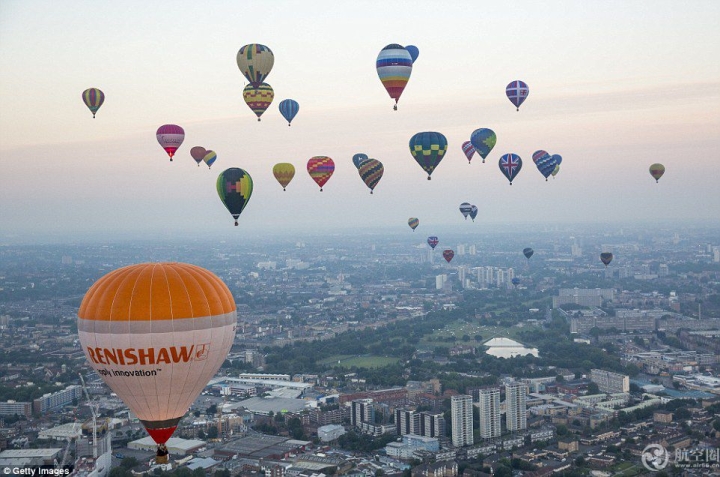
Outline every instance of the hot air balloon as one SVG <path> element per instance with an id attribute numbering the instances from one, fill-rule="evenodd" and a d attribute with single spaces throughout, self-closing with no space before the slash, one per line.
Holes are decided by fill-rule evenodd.
<path id="1" fill-rule="evenodd" d="M 239 226 L 237 220 L 249 201 L 253 191 L 253 181 L 250 175 L 242 169 L 238 168 L 229 168 L 220 174 L 216 182 L 216 189 L 221 200 L 235 220 L 235 226 Z"/>
<path id="2" fill-rule="evenodd" d="M 200 146 L 196 146 L 192 148 L 191 148 L 190 152 L 191 156 L 196 162 L 199 168 L 200 163 L 203 162 L 203 158 L 204 158 L 207 152 L 205 148 Z"/>
<path id="3" fill-rule="evenodd" d="M 419 55 L 419 50 L 416 46 L 412 45 L 409 45 L 404 48 L 409 52 L 413 64 L 417 59 Z"/>
<path id="4" fill-rule="evenodd" d="M 376 62 L 376 67 L 377 73 L 383 85 L 391 98 L 395 100 L 394 110 L 397 110 L 397 103 L 403 91 L 409 80 L 412 70 L 412 65 L 413 61 L 410 52 L 399 44 L 390 44 L 383 48 L 378 55 Z"/>
<path id="5" fill-rule="evenodd" d="M 510 185 L 512 185 L 512 182 L 517 175 L 520 171 L 522 167 L 522 160 L 518 155 L 510 153 L 502 156 L 499 160 L 499 167 L 501 171 L 506 177 L 510 181 Z"/>
<path id="6" fill-rule="evenodd" d="M 114 270 L 97 280 L 86 293 L 80 305 L 77 324 L 80 343 L 88 363 L 138 418 L 159 447 L 169 439 L 190 406 L 223 363 L 234 341 L 237 317 L 235 302 L 227 286 L 214 274 L 198 266 L 181 263 L 143 263 Z"/>
<path id="7" fill-rule="evenodd" d="M 562 156 L 557 154 L 553 154 L 552 157 L 556 164 L 556 165 L 560 165 L 562 162 Z"/>
<path id="8" fill-rule="evenodd" d="M 552 173 L 553 178 L 559 173 L 560 169 L 560 165 L 558 164 L 557 164 L 554 169 Z"/>
<path id="9" fill-rule="evenodd" d="M 659 163 L 655 163 L 650 166 L 649 171 L 651 175 L 656 181 L 656 184 L 665 172 L 665 166 Z"/>
<path id="10" fill-rule="evenodd" d="M 283 192 L 287 186 L 293 178 L 295 174 L 295 169 L 293 165 L 289 163 L 279 163 L 274 165 L 273 170 L 273 175 L 283 188 Z"/>
<path id="11" fill-rule="evenodd" d="M 463 152 L 467 158 L 470 165 L 471 161 L 471 160 L 476 151 L 476 149 L 475 149 L 470 141 L 466 141 L 462 144 L 462 148 Z"/>
<path id="12" fill-rule="evenodd" d="M 417 162 L 428 174 L 427 180 L 431 180 L 431 175 L 444 156 L 447 151 L 448 146 L 447 141 L 444 135 L 438 132 L 421 132 L 416 134 L 411 138 L 409 143 L 410 151 Z"/>
<path id="13" fill-rule="evenodd" d="M 335 169 L 334 161 L 330 158 L 325 156 L 316 156 L 307 161 L 307 170 L 312 179 L 317 183 L 320 189 L 322 193 L 324 184 L 330 179 Z"/>
<path id="14" fill-rule="evenodd" d="M 288 122 L 288 126 L 290 126 L 293 119 L 299 111 L 299 104 L 295 101 L 291 99 L 287 99 L 280 102 L 279 109 L 282 115 Z"/>
<path id="15" fill-rule="evenodd" d="M 358 153 L 354 155 L 353 156 L 352 161 L 356 168 L 359 169 L 362 162 L 370 158 L 366 154 L 362 153 Z"/>
<path id="16" fill-rule="evenodd" d="M 437 245 L 439 242 L 438 237 L 434 236 L 430 236 L 429 238 L 428 236 L 427 242 L 432 249 L 434 250 Z"/>
<path id="17" fill-rule="evenodd" d="M 249 44 L 241 47 L 237 54 L 236 61 L 241 72 L 252 86 L 257 87 L 261 85 L 272 69 L 274 62 L 274 53 L 266 46 L 258 44 Z"/>
<path id="18" fill-rule="evenodd" d="M 511 280 L 512 284 L 517 288 L 517 287 L 520 283 L 520 279 L 517 277 L 513 277 Z"/>
<path id="19" fill-rule="evenodd" d="M 412 217 L 408 219 L 408 224 L 410 228 L 414 231 L 419 225 L 419 219 L 414 217 Z"/>
<path id="20" fill-rule="evenodd" d="M 450 263 L 454 256 L 454 251 L 450 249 L 447 249 L 443 251 L 443 258 L 449 263 Z"/>
<path id="21" fill-rule="evenodd" d="M 272 102 L 274 97 L 274 92 L 271 86 L 265 82 L 256 87 L 250 84 L 245 87 L 243 91 L 243 98 L 248 106 L 256 115 L 260 121 L 260 116 L 265 112 Z"/>
<path id="22" fill-rule="evenodd" d="M 466 220 L 472 209 L 472 205 L 470 203 L 464 202 L 459 207 L 460 212 L 461 212 L 465 219 Z"/>
<path id="23" fill-rule="evenodd" d="M 95 114 L 102 105 L 105 99 L 105 95 L 100 89 L 94 88 L 90 88 L 85 90 L 82 94 L 82 98 L 85 104 L 90 110 L 93 115 L 93 118 L 95 118 Z"/>
<path id="24" fill-rule="evenodd" d="M 534 250 L 531 248 L 528 247 L 523 249 L 523 253 L 525 257 L 529 260 L 533 255 L 534 254 Z"/>
<path id="25" fill-rule="evenodd" d="M 556 156 L 552 156 L 544 150 L 538 150 L 533 154 L 532 158 L 541 174 L 545 177 L 546 181 L 552 173 L 556 166 L 555 159 L 552 159 Z"/>
<path id="26" fill-rule="evenodd" d="M 177 125 L 171 124 L 166 124 L 158 128 L 156 135 L 157 140 L 161 146 L 166 152 L 170 158 L 171 162 L 175 153 L 182 143 L 183 143 L 185 134 L 183 128 Z"/>
<path id="27" fill-rule="evenodd" d="M 203 160 L 207 165 L 210 169 L 217 158 L 217 154 L 213 151 L 211 150 L 207 150 L 205 155 L 203 158 Z"/>
<path id="28" fill-rule="evenodd" d="M 372 194 L 374 189 L 379 181 L 382 177 L 384 172 L 384 167 L 382 163 L 375 159 L 368 159 L 362 162 L 358 170 L 361 178 L 370 189 L 370 193 Z"/>
<path id="29" fill-rule="evenodd" d="M 485 159 L 489 154 L 496 144 L 497 140 L 495 132 L 487 128 L 478 128 L 471 135 L 471 143 L 477 152 L 483 159 L 484 164 Z"/>
<path id="30" fill-rule="evenodd" d="M 506 94 L 508 98 L 516 107 L 518 112 L 520 106 L 525 100 L 529 94 L 529 89 L 526 83 L 520 80 L 516 80 L 509 83 L 506 88 Z"/>
<path id="31" fill-rule="evenodd" d="M 604 252 L 600 254 L 601 263 L 602 262 L 606 267 L 609 265 L 613 258 L 613 254 L 609 252 Z"/>
<path id="32" fill-rule="evenodd" d="M 469 214 L 474 223 L 474 219 L 477 217 L 478 211 L 478 207 L 472 204 L 471 209 Z"/>

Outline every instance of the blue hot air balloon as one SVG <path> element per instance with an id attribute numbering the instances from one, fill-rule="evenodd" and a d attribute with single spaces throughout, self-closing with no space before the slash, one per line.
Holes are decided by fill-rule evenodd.
<path id="1" fill-rule="evenodd" d="M 553 160 L 554 158 L 555 164 L 559 166 L 562 162 L 562 156 L 561 156 L 557 154 L 553 154 L 552 156 Z"/>
<path id="2" fill-rule="evenodd" d="M 482 158 L 484 163 L 486 158 L 496 144 L 497 138 L 495 132 L 487 128 L 479 128 L 472 133 L 470 141 L 476 151 Z"/>
<path id="3" fill-rule="evenodd" d="M 513 277 L 511 281 L 514 286 L 517 287 L 520 283 L 521 282 L 519 278 L 517 277 Z"/>
<path id="4" fill-rule="evenodd" d="M 478 208 L 476 205 L 472 205 L 471 208 L 471 210 L 469 214 L 472 220 L 474 221 L 478 214 Z"/>
<path id="5" fill-rule="evenodd" d="M 556 156 L 552 156 L 544 150 L 537 150 L 533 155 L 533 160 L 541 174 L 547 179 L 552 173 L 557 165 L 554 158 Z"/>
<path id="6" fill-rule="evenodd" d="M 526 83 L 520 80 L 516 80 L 509 83 L 506 88 L 506 94 L 508 98 L 516 107 L 518 111 L 520 106 L 525 100 L 529 94 L 529 89 Z"/>
<path id="7" fill-rule="evenodd" d="M 282 115 L 288 122 L 288 127 L 299 110 L 299 104 L 295 100 L 287 99 L 280 102 L 279 109 Z"/>
<path id="8" fill-rule="evenodd" d="M 412 61 L 413 65 L 419 55 L 419 50 L 416 46 L 412 45 L 409 45 L 405 47 L 406 49 L 410 54 Z"/>
<path id="9" fill-rule="evenodd" d="M 522 161 L 520 157 L 515 154 L 510 153 L 502 156 L 499 160 L 499 167 L 501 171 L 506 177 L 510 181 L 510 185 L 521 169 L 522 165 Z"/>
<path id="10" fill-rule="evenodd" d="M 353 163 L 357 169 L 359 169 L 362 162 L 368 160 L 369 158 L 366 154 L 362 153 L 358 153 L 354 155 L 352 159 Z"/>

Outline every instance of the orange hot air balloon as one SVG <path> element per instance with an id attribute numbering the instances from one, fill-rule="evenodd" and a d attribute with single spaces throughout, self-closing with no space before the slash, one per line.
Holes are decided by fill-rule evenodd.
<path id="1" fill-rule="evenodd" d="M 274 165 L 273 170 L 273 175 L 283 188 L 283 191 L 285 191 L 287 186 L 293 178 L 295 174 L 295 169 L 293 165 L 289 163 L 279 163 Z"/>
<path id="2" fill-rule="evenodd" d="M 107 274 L 94 283 L 85 295 L 78 311 L 78 332 L 81 346 L 90 365 L 140 420 L 159 447 L 167 441 L 190 406 L 223 363 L 234 340 L 237 319 L 235 302 L 229 289 L 216 275 L 201 267 L 182 263 L 144 263 L 118 269 Z"/>

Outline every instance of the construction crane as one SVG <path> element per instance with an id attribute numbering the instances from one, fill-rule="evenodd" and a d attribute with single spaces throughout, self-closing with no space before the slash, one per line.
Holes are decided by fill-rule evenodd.
<path id="1" fill-rule="evenodd" d="M 92 416 L 92 420 L 93 442 L 92 446 L 93 450 L 93 459 L 97 460 L 98 455 L 97 444 L 97 419 L 99 408 L 99 404 L 91 401 L 87 388 L 85 381 L 81 373 L 78 373 L 80 378 L 83 390 L 88 403 L 88 407 L 90 408 Z"/>

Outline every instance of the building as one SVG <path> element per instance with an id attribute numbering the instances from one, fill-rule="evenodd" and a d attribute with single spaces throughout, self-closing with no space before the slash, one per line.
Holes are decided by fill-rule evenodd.
<path id="1" fill-rule="evenodd" d="M 397 433 L 398 435 L 402 436 L 410 434 L 420 434 L 420 415 L 413 410 L 405 409 L 396 409 L 395 414 L 395 421 Z"/>
<path id="2" fill-rule="evenodd" d="M 70 385 L 63 390 L 50 394 L 45 394 L 44 396 L 33 401 L 33 412 L 40 414 L 50 411 L 59 409 L 66 405 L 73 403 L 73 400 L 78 400 L 82 398 L 82 387 L 78 385 Z"/>
<path id="3" fill-rule="evenodd" d="M 445 419 L 443 413 L 437 412 L 420 412 L 419 425 L 420 429 L 418 434 L 425 437 L 430 437 L 437 438 L 444 437 L 446 428 Z"/>
<path id="4" fill-rule="evenodd" d="M 575 288 L 573 289 L 560 289 L 558 297 L 553 297 L 553 308 L 561 307 L 564 304 L 574 304 L 587 307 L 600 307 L 605 300 L 612 301 L 614 297 L 614 289 L 583 289 Z"/>
<path id="5" fill-rule="evenodd" d="M 501 436 L 500 405 L 500 389 L 496 388 L 491 389 L 480 389 L 478 395 L 479 420 L 480 434 L 481 438 L 485 439 L 489 439 Z"/>
<path id="6" fill-rule="evenodd" d="M 375 411 L 372 399 L 358 399 L 351 402 L 351 424 L 356 427 L 361 427 L 361 423 L 367 423 L 374 424 L 375 420 Z"/>
<path id="7" fill-rule="evenodd" d="M 599 391 L 603 393 L 629 393 L 629 377 L 630 376 L 598 369 L 592 369 L 590 376 L 591 381 L 595 382 L 598 386 Z"/>
<path id="8" fill-rule="evenodd" d="M 30 417 L 32 412 L 32 406 L 30 402 L 20 402 L 9 400 L 6 402 L 0 402 L 0 416 L 12 416 L 16 415 Z"/>
<path id="9" fill-rule="evenodd" d="M 514 382 L 505 385 L 506 398 L 505 402 L 506 406 L 506 424 L 507 430 L 513 432 L 523 430 L 527 428 L 527 411 L 526 404 L 527 386 L 519 382 Z"/>
<path id="10" fill-rule="evenodd" d="M 345 433 L 345 428 L 341 425 L 335 424 L 332 424 L 319 427 L 317 431 L 318 437 L 322 442 L 329 442 L 334 440 L 338 438 Z"/>
<path id="11" fill-rule="evenodd" d="M 456 395 L 451 397 L 452 444 L 456 447 L 468 446 L 473 444 L 473 421 L 472 396 L 468 395 Z"/>

